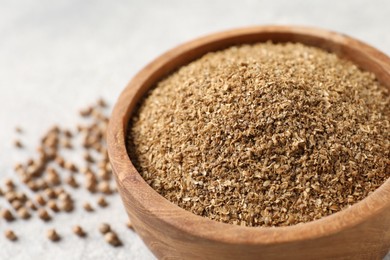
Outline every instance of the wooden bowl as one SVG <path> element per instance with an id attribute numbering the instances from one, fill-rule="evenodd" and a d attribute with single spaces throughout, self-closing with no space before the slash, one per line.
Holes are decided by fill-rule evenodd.
<path id="1" fill-rule="evenodd" d="M 324 259 L 332 258 L 365 259 L 381 259 L 390 249 L 390 179 L 368 197 L 349 208 L 316 221 L 287 227 L 245 227 L 221 223 L 198 216 L 175 205 L 160 195 L 147 184 L 133 165 L 126 150 L 125 139 L 129 119 L 137 103 L 149 88 L 162 78 L 176 69 L 200 57 L 208 52 L 222 49 L 232 45 L 260 42 L 271 40 L 275 42 L 298 42 L 308 45 L 316 46 L 335 53 L 354 62 L 363 69 L 373 72 L 382 83 L 390 89 L 390 58 L 377 50 L 359 41 L 341 34 L 318 29 L 286 26 L 266 26 L 232 30 L 207 36 L 181 45 L 167 52 L 150 63 L 135 76 L 122 93 L 113 111 L 108 132 L 108 151 L 120 194 L 128 214 L 137 232 L 149 248 L 158 258 L 165 259 Z"/>

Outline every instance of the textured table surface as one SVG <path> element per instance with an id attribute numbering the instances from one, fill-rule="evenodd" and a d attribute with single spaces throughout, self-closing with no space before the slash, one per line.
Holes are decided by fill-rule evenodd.
<path id="1" fill-rule="evenodd" d="M 39 138 L 46 129 L 56 123 L 66 127 L 76 124 L 77 110 L 101 96 L 113 103 L 130 78 L 148 62 L 156 56 L 180 43 L 211 32 L 242 26 L 269 24 L 292 24 L 317 26 L 342 32 L 360 39 L 390 55 L 390 0 L 366 0 L 347 1 L 333 0 L 322 1 L 284 0 L 262 1 L 249 0 L 185 1 L 179 0 L 149 1 L 55 0 L 0 1 L 0 123 L 2 127 L 0 134 L 0 177 L 11 176 L 14 163 L 27 157 L 37 145 Z M 118 195 L 110 198 L 110 208 L 88 215 L 77 209 L 73 215 L 60 215 L 53 223 L 45 224 L 35 218 L 27 222 L 21 220 L 10 225 L 20 236 L 18 243 L 10 243 L 0 234 L 0 259 L 154 259 L 152 255 L 136 235 L 124 227 L 126 216 Z M 103 221 L 111 223 L 124 241 L 124 247 L 114 249 L 105 243 L 95 228 Z M 19 153 L 11 146 L 15 135 L 14 128 L 17 124 L 27 129 L 22 139 L 29 148 Z M 47 241 L 43 231 L 52 226 L 56 227 L 65 236 L 61 243 L 54 244 Z M 80 240 L 71 235 L 70 227 L 78 222 L 91 231 L 88 239 Z M 1 234 L 8 225 L 0 220 Z M 82 198 L 90 195 L 79 192 L 77 196 Z"/>

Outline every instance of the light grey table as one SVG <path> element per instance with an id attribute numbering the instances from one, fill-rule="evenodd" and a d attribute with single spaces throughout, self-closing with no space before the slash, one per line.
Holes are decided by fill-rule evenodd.
<path id="1" fill-rule="evenodd" d="M 243 0 L 191 1 L 175 0 L 151 1 L 55 0 L 0 1 L 0 123 L 2 127 L 0 134 L 0 177 L 11 175 L 13 163 L 27 157 L 38 143 L 38 137 L 50 126 L 56 123 L 66 126 L 74 126 L 76 110 L 102 96 L 113 103 L 130 78 L 149 61 L 164 51 L 192 38 L 216 31 L 242 26 L 266 24 L 292 24 L 317 26 L 343 32 L 369 43 L 390 55 L 390 0 L 370 0 L 342 1 L 338 0 L 316 1 L 271 0 L 267 1 Z M 52 224 L 42 224 L 37 218 L 27 222 L 19 221 L 11 225 L 21 236 L 19 243 L 10 243 L 0 234 L 0 259 L 153 259 L 152 255 L 137 236 L 123 227 L 126 216 L 118 196 L 110 198 L 111 207 L 91 215 L 86 215 L 80 209 L 70 216 L 61 214 Z M 126 244 L 122 248 L 114 249 L 107 245 L 95 229 L 101 221 L 110 221 Z M 23 152 L 15 152 L 11 145 L 15 135 L 13 129 L 16 124 L 28 128 L 23 140 L 30 148 Z M 92 232 L 87 240 L 74 239 L 68 227 L 79 222 Z M 46 240 L 43 231 L 50 226 L 55 226 L 64 236 L 64 241 L 54 245 Z M 7 226 L 0 220 L 0 232 Z M 89 196 L 80 192 L 79 196 Z"/>

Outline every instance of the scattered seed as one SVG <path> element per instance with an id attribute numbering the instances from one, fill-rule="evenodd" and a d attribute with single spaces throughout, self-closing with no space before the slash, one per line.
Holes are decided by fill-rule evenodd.
<path id="1" fill-rule="evenodd" d="M 17 212 L 18 216 L 23 219 L 25 219 L 25 220 L 30 218 L 31 216 L 28 210 L 26 209 L 28 208 L 22 207 L 18 209 Z"/>
<path id="2" fill-rule="evenodd" d="M 23 145 L 20 140 L 15 140 L 14 142 L 14 146 L 18 148 L 23 148 Z"/>
<path id="3" fill-rule="evenodd" d="M 103 181 L 99 183 L 99 191 L 105 194 L 112 194 L 112 189 L 111 191 L 110 185 L 108 181 Z"/>
<path id="4" fill-rule="evenodd" d="M 59 212 L 59 209 L 55 200 L 49 200 L 47 204 L 50 209 L 54 212 Z"/>
<path id="5" fill-rule="evenodd" d="M 74 177 L 75 176 L 70 175 L 72 176 L 70 176 L 66 179 L 66 183 L 70 186 L 74 188 L 78 188 L 79 186 L 79 185 Z"/>
<path id="6" fill-rule="evenodd" d="M 107 103 L 104 101 L 106 100 L 104 100 L 101 98 L 100 98 L 97 103 L 98 103 L 99 106 L 103 108 L 107 107 Z"/>
<path id="7" fill-rule="evenodd" d="M 49 239 L 54 242 L 56 242 L 60 240 L 61 238 L 58 233 L 57 233 L 55 229 L 50 229 L 47 231 L 47 235 L 48 239 Z"/>
<path id="8" fill-rule="evenodd" d="M 115 247 L 121 246 L 122 244 L 122 243 L 118 237 L 117 234 L 111 231 L 110 231 L 104 235 L 106 242 Z"/>
<path id="9" fill-rule="evenodd" d="M 99 231 L 103 234 L 105 234 L 109 232 L 110 230 L 111 232 L 111 228 L 110 225 L 106 223 L 102 223 L 99 227 Z"/>
<path id="10" fill-rule="evenodd" d="M 1 215 L 7 222 L 11 222 L 11 221 L 15 220 L 15 218 L 9 209 L 2 209 L 1 214 Z"/>
<path id="11" fill-rule="evenodd" d="M 8 229 L 7 229 L 4 234 L 5 234 L 5 236 L 8 240 L 12 241 L 16 241 L 18 238 L 14 232 L 12 230 Z"/>
<path id="12" fill-rule="evenodd" d="M 72 201 L 66 200 L 65 201 L 61 201 L 60 204 L 60 209 L 63 211 L 68 212 L 72 212 L 74 210 L 74 206 Z"/>
<path id="13" fill-rule="evenodd" d="M 98 198 L 97 203 L 99 206 L 103 207 L 103 208 L 108 206 L 108 204 L 106 200 L 103 196 L 102 196 Z"/>
<path id="14" fill-rule="evenodd" d="M 73 232 L 80 237 L 85 237 L 86 235 L 85 231 L 78 225 L 77 225 L 73 227 Z"/>
<path id="15" fill-rule="evenodd" d="M 63 157 L 57 155 L 55 159 L 55 161 L 61 168 L 65 168 L 65 161 Z"/>
<path id="16" fill-rule="evenodd" d="M 16 210 L 20 209 L 23 205 L 21 201 L 19 200 L 14 200 L 11 204 L 12 207 Z"/>
<path id="17" fill-rule="evenodd" d="M 37 208 L 33 201 L 29 200 L 27 201 L 26 202 L 26 207 L 32 209 L 30 210 L 35 210 L 33 211 L 37 210 Z"/>
<path id="18" fill-rule="evenodd" d="M 77 172 L 78 169 L 77 168 L 75 164 L 71 162 L 67 161 L 66 160 L 64 168 L 72 172 Z"/>
<path id="19" fill-rule="evenodd" d="M 46 205 L 46 201 L 41 194 L 37 194 L 35 197 L 35 201 L 40 205 L 42 206 Z"/>
<path id="20" fill-rule="evenodd" d="M 68 129 L 67 129 L 63 131 L 64 135 L 68 138 L 72 138 L 73 136 L 72 132 Z"/>
<path id="21" fill-rule="evenodd" d="M 93 109 L 92 107 L 88 107 L 88 108 L 81 110 L 80 111 L 80 115 L 84 117 L 89 117 L 92 113 Z"/>
<path id="22" fill-rule="evenodd" d="M 16 174 L 20 179 L 16 186 L 12 179 L 8 179 L 4 180 L 5 188 L 0 190 L 0 196 L 3 196 L 10 204 L 15 211 L 17 216 L 23 219 L 27 219 L 31 217 L 30 210 L 36 210 L 39 218 L 46 222 L 52 220 L 52 215 L 48 213 L 48 208 L 54 212 L 62 211 L 69 212 L 73 211 L 75 204 L 70 194 L 64 189 L 65 183 L 75 188 L 79 186 L 74 175 L 79 171 L 79 167 L 72 162 L 65 160 L 60 153 L 64 148 L 71 149 L 74 142 L 72 130 L 67 129 L 63 129 L 55 125 L 41 138 L 41 143 L 36 149 L 36 157 L 30 158 L 24 162 L 15 164 L 14 169 Z M 105 133 L 108 121 L 101 109 L 107 105 L 104 100 L 98 100 L 96 105 L 87 109 L 84 115 L 90 117 L 91 123 L 78 127 L 83 142 L 90 151 L 86 151 L 84 160 L 87 166 L 81 170 L 84 174 L 85 180 L 89 191 L 93 192 L 100 191 L 107 194 L 113 191 L 108 182 L 111 178 L 110 174 L 110 170 L 107 170 L 108 161 L 107 150 L 105 146 Z M 37 192 L 33 200 L 28 198 L 26 193 L 18 191 L 19 183 L 24 183 L 32 192 Z M 1 209 L 1 217 L 8 221 L 16 220 L 10 209 Z M 53 241 L 59 241 L 60 237 L 54 229 L 49 229 L 47 233 L 48 238 Z M 61 168 L 71 172 L 68 178 L 63 179 L 53 162 Z M 79 226 L 75 226 L 72 231 L 79 236 L 86 236 L 86 232 Z M 104 197 L 98 199 L 99 204 L 102 208 L 108 205 Z M 86 211 L 94 211 L 93 207 L 87 202 L 83 206 Z M 19 140 L 15 140 L 15 145 L 20 148 L 24 146 Z M 99 176 L 91 170 L 92 167 L 98 169 Z M 22 129 L 16 128 L 16 132 L 22 132 Z"/>
<path id="23" fill-rule="evenodd" d="M 10 203 L 11 203 L 15 200 L 17 200 L 17 196 L 16 192 L 12 191 L 7 191 L 5 195 L 6 200 Z"/>
<path id="24" fill-rule="evenodd" d="M 73 147 L 70 141 L 68 140 L 70 139 L 62 139 L 61 142 L 61 146 L 67 149 L 72 149 Z"/>
<path id="25" fill-rule="evenodd" d="M 4 183 L 6 186 L 8 191 L 13 191 L 15 189 L 15 185 L 13 181 L 10 179 L 6 179 Z"/>
<path id="26" fill-rule="evenodd" d="M 86 152 L 84 155 L 84 159 L 86 162 L 93 163 L 94 161 L 93 157 L 91 156 L 89 152 Z"/>
<path id="27" fill-rule="evenodd" d="M 62 183 L 61 182 L 58 172 L 55 169 L 50 167 L 50 168 L 47 169 L 47 181 L 50 185 L 55 186 L 56 186 Z"/>
<path id="28" fill-rule="evenodd" d="M 42 208 L 41 207 L 38 211 L 38 214 L 39 218 L 46 222 L 51 220 L 52 219 L 50 215 L 47 211 L 46 209 Z"/>
<path id="29" fill-rule="evenodd" d="M 88 212 L 93 212 L 94 210 L 90 203 L 87 202 L 83 204 L 83 208 Z"/>

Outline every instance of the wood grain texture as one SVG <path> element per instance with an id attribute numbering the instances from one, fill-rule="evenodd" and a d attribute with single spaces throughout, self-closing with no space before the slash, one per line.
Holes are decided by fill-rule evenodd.
<path id="1" fill-rule="evenodd" d="M 184 65 L 208 52 L 225 48 L 235 44 L 262 42 L 269 40 L 276 42 L 299 42 L 307 45 L 316 46 L 335 53 L 354 62 L 361 68 L 373 72 L 385 87 L 390 88 L 390 58 L 368 45 L 344 35 L 319 29 L 287 26 L 265 26 L 232 30 L 200 38 L 177 47 L 157 58 L 137 74 L 121 94 L 112 115 L 107 136 L 108 140 L 108 151 L 120 194 L 128 214 L 132 221 L 137 232 L 155 255 L 161 259 L 327 259 L 381 259 L 390 249 L 390 179 L 367 198 L 347 209 L 319 220 L 294 226 L 270 228 L 254 227 L 244 227 L 216 222 L 196 215 L 182 209 L 168 201 L 151 188 L 143 179 L 134 167 L 126 151 L 125 136 L 129 119 L 137 103 L 145 92 L 163 77 Z"/>

